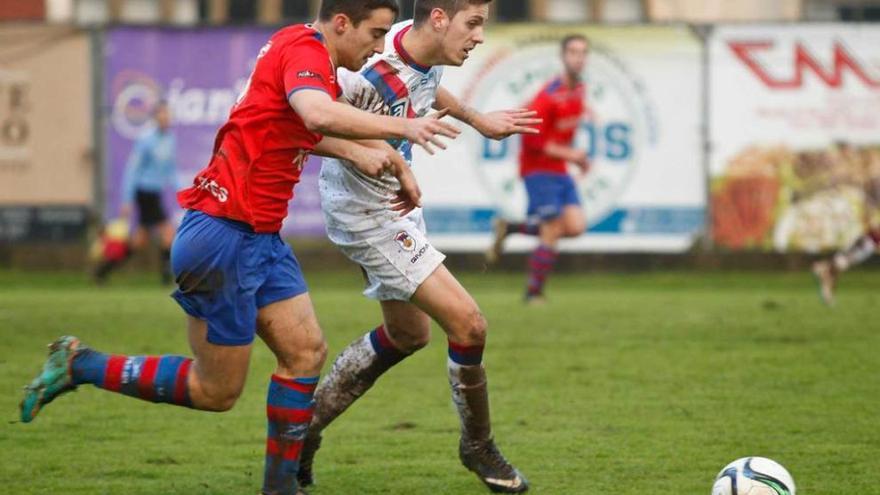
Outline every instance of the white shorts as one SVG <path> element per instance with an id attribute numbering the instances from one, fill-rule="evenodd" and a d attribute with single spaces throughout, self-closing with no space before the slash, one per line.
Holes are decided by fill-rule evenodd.
<path id="1" fill-rule="evenodd" d="M 367 281 L 367 286 L 363 293 L 367 297 L 379 300 L 392 300 L 409 301 L 418 288 L 445 260 L 445 256 L 429 243 L 426 236 L 425 224 L 420 209 L 407 216 L 385 224 L 378 228 L 355 233 L 342 231 L 328 227 L 328 236 L 347 257 L 363 268 Z M 325 216 L 333 215 L 325 211 Z"/>

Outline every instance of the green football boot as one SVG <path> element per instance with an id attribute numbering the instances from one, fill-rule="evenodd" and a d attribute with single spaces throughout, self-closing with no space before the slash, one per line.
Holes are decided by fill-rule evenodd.
<path id="1" fill-rule="evenodd" d="M 49 345 L 49 356 L 41 372 L 30 384 L 25 387 L 25 396 L 20 404 L 21 416 L 21 421 L 25 423 L 31 422 L 43 407 L 59 396 L 76 388 L 72 381 L 71 370 L 71 363 L 78 350 L 84 348 L 76 337 L 64 336 Z"/>

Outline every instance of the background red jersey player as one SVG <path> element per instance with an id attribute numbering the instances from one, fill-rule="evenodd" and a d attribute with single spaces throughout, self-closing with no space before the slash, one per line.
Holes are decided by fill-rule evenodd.
<path id="1" fill-rule="evenodd" d="M 497 260 L 502 250 L 504 240 L 509 234 L 518 233 L 538 236 L 541 242 L 529 259 L 529 279 L 525 297 L 527 302 L 542 301 L 545 281 L 557 260 L 557 245 L 560 238 L 577 237 L 584 232 L 586 224 L 584 214 L 574 181 L 568 173 L 567 163 L 576 164 L 584 175 L 590 169 L 586 151 L 572 147 L 573 138 L 587 109 L 585 103 L 586 89 L 582 79 L 589 51 L 589 42 L 583 35 L 571 35 L 564 38 L 561 44 L 561 54 L 564 72 L 545 85 L 528 106 L 543 119 L 539 134 L 523 136 L 520 158 L 520 174 L 524 181 L 528 195 L 528 217 L 525 223 L 509 223 L 501 219 L 496 220 L 494 242 L 486 258 L 491 264 Z"/>

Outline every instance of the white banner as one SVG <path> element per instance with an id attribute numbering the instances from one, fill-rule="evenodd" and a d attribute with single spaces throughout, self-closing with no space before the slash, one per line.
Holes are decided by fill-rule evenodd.
<path id="1" fill-rule="evenodd" d="M 876 208 L 880 195 L 880 29 L 866 25 L 836 24 L 797 25 L 729 26 L 716 28 L 709 42 L 711 101 L 710 105 L 713 236 L 718 245 L 736 249 L 774 249 L 780 251 L 816 251 L 846 245 L 876 218 Z"/>
<path id="2" fill-rule="evenodd" d="M 641 27 L 587 28 L 567 26 L 518 25 L 496 27 L 487 32 L 487 42 L 476 49 L 462 68 L 447 68 L 442 84 L 481 112 L 525 106 L 546 82 L 561 72 L 559 40 L 568 33 L 586 34 L 592 41 L 592 51 L 585 74 L 591 118 L 582 122 L 575 143 L 589 153 L 594 168 L 578 185 L 589 225 L 585 236 L 562 243 L 563 251 L 612 251 L 679 252 L 687 250 L 705 225 L 705 187 L 701 141 L 701 43 L 686 27 Z M 519 137 L 500 142 L 487 140 L 469 128 L 448 149 L 432 157 L 416 149 L 415 168 L 425 194 L 425 210 L 430 239 L 440 248 L 452 251 L 475 251 L 485 249 L 490 241 L 491 220 L 497 213 L 511 220 L 524 219 L 527 196 L 518 174 Z M 507 244 L 513 251 L 532 248 L 536 239 L 514 235 Z"/>

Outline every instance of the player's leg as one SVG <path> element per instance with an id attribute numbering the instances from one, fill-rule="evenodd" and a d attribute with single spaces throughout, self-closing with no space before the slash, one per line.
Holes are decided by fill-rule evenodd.
<path id="1" fill-rule="evenodd" d="M 498 216 L 493 221 L 493 239 L 489 249 L 485 255 L 487 263 L 492 264 L 496 263 L 499 259 L 504 249 L 504 243 L 509 236 L 515 234 L 519 234 L 533 236 L 537 236 L 540 231 L 540 223 L 532 220 L 528 220 L 521 222 L 510 222 Z"/>
<path id="2" fill-rule="evenodd" d="M 170 260 L 171 256 L 171 247 L 175 232 L 174 225 L 166 218 L 155 227 L 158 236 L 159 244 L 159 264 L 160 278 L 163 284 L 169 284 L 173 281 L 173 277 Z"/>
<path id="3" fill-rule="evenodd" d="M 494 442 L 491 427 L 486 373 L 481 361 L 486 339 L 487 323 L 476 302 L 447 269 L 441 264 L 419 287 L 412 298 L 412 302 L 439 323 L 448 336 L 448 353 L 447 368 L 453 399 L 459 415 L 461 426 L 460 457 L 464 465 L 476 474 L 491 489 L 496 492 L 517 493 L 528 490 L 528 482 L 499 452 Z"/>
<path id="4" fill-rule="evenodd" d="M 299 478 L 301 485 L 306 486 L 314 483 L 312 467 L 314 457 L 321 444 L 321 432 L 325 428 L 369 390 L 381 375 L 413 353 L 427 345 L 430 338 L 430 317 L 409 302 L 389 300 L 381 302 L 384 324 L 358 338 L 343 350 L 336 359 L 331 370 L 321 382 L 315 394 L 315 412 L 303 450 Z"/>
<path id="5" fill-rule="evenodd" d="M 22 421 L 31 421 L 39 410 L 60 394 L 85 384 L 154 402 L 162 402 L 212 411 L 222 411 L 231 408 L 238 396 L 244 383 L 256 321 L 256 307 L 253 290 L 246 288 L 250 283 L 247 267 L 239 262 L 245 241 L 238 231 L 218 220 L 203 214 L 188 215 L 174 244 L 174 267 L 180 286 L 173 296 L 189 315 L 189 336 L 195 360 L 180 356 L 131 356 L 106 354 L 86 347 L 74 337 L 64 337 L 52 344 L 49 358 L 41 374 L 28 386 L 22 406 Z"/>
<path id="6" fill-rule="evenodd" d="M 539 232 L 540 243 L 530 257 L 528 264 L 529 273 L 525 299 L 529 302 L 542 302 L 546 283 L 555 266 L 558 256 L 558 241 L 564 237 L 577 237 L 583 233 L 586 223 L 574 182 L 569 175 L 539 175 L 531 179 L 530 194 L 530 210 L 542 220 Z"/>
<path id="7" fill-rule="evenodd" d="M 834 293 L 839 275 L 853 267 L 864 262 L 874 255 L 880 245 L 880 229 L 867 232 L 846 249 L 838 252 L 832 258 L 814 263 L 812 269 L 819 283 L 820 295 L 825 303 L 831 305 L 834 301 Z"/>
<path id="8" fill-rule="evenodd" d="M 260 309 L 258 321 L 258 333 L 275 355 L 277 362 L 276 368 L 269 382 L 267 396 L 267 435 L 264 476 L 262 491 L 263 495 L 293 495 L 297 489 L 297 474 L 300 468 L 300 455 L 314 408 L 313 394 L 326 356 L 326 345 L 308 293 L 270 304 Z"/>
<path id="9" fill-rule="evenodd" d="M 204 321 L 189 317 L 190 344 L 196 359 L 174 355 L 124 355 L 103 353 L 85 346 L 74 337 L 63 337 L 50 345 L 50 355 L 41 374 L 28 386 L 21 408 L 21 419 L 25 422 L 32 421 L 40 409 L 60 395 L 85 384 L 91 384 L 98 388 L 156 403 L 165 403 L 209 411 L 224 411 L 231 408 L 240 394 L 245 380 L 250 352 L 250 345 L 229 347 L 210 344 L 205 338 L 208 326 Z"/>
<path id="10" fill-rule="evenodd" d="M 297 492 L 297 475 L 302 447 L 314 408 L 313 397 L 319 374 L 326 357 L 326 346 L 301 269 L 290 247 L 278 236 L 274 234 L 264 248 L 270 255 L 271 261 L 265 271 L 266 277 L 255 294 L 259 309 L 257 321 L 258 334 L 276 356 L 276 368 L 269 380 L 267 396 L 267 435 L 264 477 L 262 493 L 266 495 L 292 495 Z"/>

